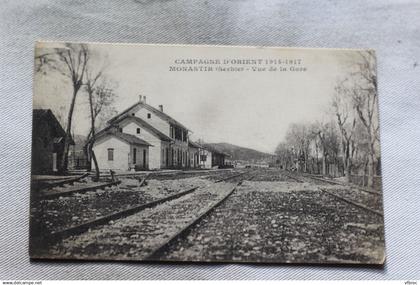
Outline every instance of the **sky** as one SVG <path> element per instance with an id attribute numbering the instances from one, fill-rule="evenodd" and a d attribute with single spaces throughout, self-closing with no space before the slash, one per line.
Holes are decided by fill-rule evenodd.
<path id="1" fill-rule="evenodd" d="M 137 102 L 140 95 L 146 96 L 147 103 L 153 106 L 164 105 L 164 111 L 190 129 L 192 140 L 202 139 L 207 142 L 225 142 L 266 152 L 273 153 L 278 143 L 283 140 L 289 125 L 296 122 L 314 122 L 318 120 L 324 120 L 333 94 L 335 84 L 349 72 L 350 62 L 355 55 L 355 51 L 343 50 L 317 49 L 212 47 L 133 45 L 93 44 L 89 46 L 97 54 L 92 60 L 97 68 L 106 63 L 106 76 L 117 83 L 115 109 L 121 111 Z M 64 76 L 50 70 L 45 73 L 35 73 L 33 108 L 51 108 L 64 124 L 72 92 L 70 83 Z M 88 131 L 88 113 L 86 95 L 83 90 L 79 93 L 76 103 L 72 133 L 86 135 Z M 170 71 L 170 66 L 179 68 L 198 67 L 212 67 L 214 71 Z M 213 63 L 185 64 L 185 60 L 205 60 L 213 60 Z M 231 68 L 243 68 L 243 71 L 216 71 L 216 67 Z M 45 44 L 38 48 L 38 52 L 47 50 L 57 44 Z M 266 68 L 266 71 L 252 71 L 252 67 Z M 275 60 L 278 64 L 266 64 L 266 60 Z M 291 66 L 295 69 L 306 69 L 306 71 L 290 71 Z M 269 67 L 277 68 L 277 71 L 267 71 Z M 285 68 L 287 71 L 279 71 L 279 67 Z M 254 63 L 260 59 L 262 64 Z"/>

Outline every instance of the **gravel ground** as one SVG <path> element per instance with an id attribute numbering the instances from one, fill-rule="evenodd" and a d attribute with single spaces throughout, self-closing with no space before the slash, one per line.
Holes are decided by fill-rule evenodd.
<path id="1" fill-rule="evenodd" d="M 332 193 L 349 200 L 363 205 L 370 209 L 378 211 L 383 213 L 382 195 L 378 195 L 362 191 L 354 187 L 342 186 L 332 186 L 328 187 L 322 187 Z"/>
<path id="2" fill-rule="evenodd" d="M 73 185 L 66 184 L 62 187 L 55 187 L 48 189 L 43 189 L 39 191 L 39 195 L 52 194 L 61 193 L 67 191 L 85 188 L 88 186 L 92 186 L 99 185 L 107 183 L 108 182 L 91 182 L 93 181 L 86 179 L 84 179 L 78 182 L 74 182 Z"/>
<path id="3" fill-rule="evenodd" d="M 208 181 L 198 178 L 193 178 L 174 180 L 170 181 L 164 180 L 149 180 L 147 186 L 138 187 L 139 183 L 136 179 L 123 178 L 120 185 L 106 188 L 106 190 L 99 190 L 87 192 L 82 194 L 78 193 L 53 199 L 47 199 L 38 201 L 34 201 L 31 211 L 31 216 L 35 235 L 40 235 L 74 226 L 117 212 L 139 205 L 159 199 L 202 185 Z"/>
<path id="4" fill-rule="evenodd" d="M 211 174 L 205 177 L 207 179 L 211 181 L 217 181 L 223 179 L 239 174 L 247 172 L 249 172 L 249 170 L 241 169 L 229 169 L 231 170 L 219 173 Z M 230 182 L 237 182 L 243 179 L 241 178 L 243 177 L 238 177 L 237 179 L 236 177 L 228 180 Z"/>
<path id="5" fill-rule="evenodd" d="M 383 218 L 333 197 L 321 191 L 321 187 L 338 195 L 380 211 L 382 207 L 382 198 L 350 187 L 331 184 L 306 177 L 297 173 L 290 174 L 277 169 L 234 169 L 234 170 L 206 173 L 187 173 L 175 176 L 170 175 L 148 180 L 147 186 L 139 187 L 139 179 L 123 178 L 119 186 L 51 200 L 42 200 L 38 206 L 31 209 L 38 232 L 46 232 L 79 224 L 130 207 L 165 197 L 198 186 L 202 186 L 194 192 L 130 216 L 110 222 L 106 225 L 96 227 L 83 234 L 65 239 L 60 243 L 39 250 L 39 256 L 60 258 L 141 260 L 165 243 L 167 239 L 216 203 L 240 181 L 245 180 L 228 199 L 188 231 L 166 246 L 154 259 L 177 261 L 209 261 L 323 263 L 327 262 L 358 263 L 377 263 L 382 261 L 384 244 L 383 235 Z M 248 173 L 218 184 L 213 182 L 243 172 Z M 304 181 L 298 182 L 288 176 L 288 174 Z"/>
<path id="6" fill-rule="evenodd" d="M 257 170 L 253 179 L 255 181 L 284 181 L 295 182 L 297 181 L 293 179 L 281 172 L 277 169 L 267 169 L 261 170 L 261 168 L 258 172 Z"/>
<path id="7" fill-rule="evenodd" d="M 216 184 L 208 182 L 207 186 L 199 189 L 192 193 L 182 197 L 143 211 L 128 217 L 111 222 L 107 225 L 101 226 L 93 230 L 75 237 L 71 237 L 52 247 L 48 252 L 47 256 L 51 257 L 74 258 L 107 259 L 127 259 L 140 260 L 148 256 L 153 250 L 157 248 L 170 236 L 178 231 L 191 221 L 216 203 L 233 188 L 235 184 L 227 183 L 220 183 Z"/>
<path id="8" fill-rule="evenodd" d="M 338 262 L 351 263 L 363 262 L 368 263 L 381 261 L 384 244 L 383 235 L 383 222 L 382 218 L 337 200 L 306 183 L 276 182 L 251 182 L 247 181 L 224 203 L 192 229 L 188 235 L 170 244 L 166 252 L 160 256 L 160 260 L 213 261 L 263 262 L 307 262 L 311 263 L 330 262 Z"/>
<path id="9" fill-rule="evenodd" d="M 186 178 L 197 177 L 217 176 L 221 174 L 223 174 L 230 175 L 232 170 L 230 169 L 222 169 L 220 170 L 206 171 L 206 170 L 190 172 L 175 173 L 161 174 L 153 174 L 150 176 L 154 179 L 159 180 L 174 180 Z"/>

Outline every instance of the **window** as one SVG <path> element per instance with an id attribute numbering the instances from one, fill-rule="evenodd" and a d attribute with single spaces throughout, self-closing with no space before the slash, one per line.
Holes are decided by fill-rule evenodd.
<path id="1" fill-rule="evenodd" d="M 175 133 L 174 135 L 176 140 L 180 140 L 181 141 L 183 140 L 182 136 L 183 130 L 180 128 L 175 126 L 174 129 L 174 133 Z"/>
<path id="2" fill-rule="evenodd" d="M 114 159 L 114 149 L 112 148 L 108 148 L 108 161 L 113 161 Z"/>
<path id="3" fill-rule="evenodd" d="M 118 132 L 123 132 L 123 128 L 120 127 L 118 130 L 120 131 Z"/>
<path id="4" fill-rule="evenodd" d="M 151 113 L 148 113 L 147 116 L 148 119 L 152 118 L 151 117 Z"/>
<path id="5" fill-rule="evenodd" d="M 133 164 L 136 164 L 137 150 L 136 148 L 133 148 Z"/>
<path id="6" fill-rule="evenodd" d="M 170 129 L 170 137 L 173 138 L 174 138 L 174 128 L 171 124 Z"/>
<path id="7" fill-rule="evenodd" d="M 207 160 L 207 156 L 206 155 L 202 155 L 200 156 L 201 160 L 201 161 L 205 162 Z"/>
<path id="8" fill-rule="evenodd" d="M 136 130 L 137 134 L 140 134 L 140 128 L 137 128 Z"/>

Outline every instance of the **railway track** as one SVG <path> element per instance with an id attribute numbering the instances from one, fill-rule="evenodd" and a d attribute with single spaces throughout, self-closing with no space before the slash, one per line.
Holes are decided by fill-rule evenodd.
<path id="1" fill-rule="evenodd" d="M 138 213 L 146 209 L 152 208 L 163 203 L 177 199 L 193 192 L 201 187 L 197 186 L 166 197 L 142 204 L 138 205 L 113 213 L 107 215 L 97 219 L 91 220 L 81 224 L 74 226 L 69 227 L 58 231 L 54 231 L 50 233 L 44 235 L 40 238 L 43 240 L 48 240 L 49 244 L 55 243 L 67 237 L 81 234 L 95 227 L 99 226 L 104 225 L 112 221 L 130 216 Z M 250 172 L 241 173 L 226 177 L 218 180 L 213 183 L 215 184 L 235 178 L 246 174 Z"/>
<path id="2" fill-rule="evenodd" d="M 312 233 L 329 226 L 328 234 L 333 238 L 338 234 L 365 232 L 356 236 L 357 240 L 348 245 L 346 241 L 341 242 L 333 253 L 327 244 L 319 253 L 343 259 L 357 251 L 359 241 L 370 241 L 365 235 L 376 236 L 380 231 L 381 213 L 372 214 L 370 209 L 339 196 L 340 192 L 329 193 L 328 190 L 344 190 L 344 187 L 334 187 L 317 183 L 314 190 L 306 189 L 311 181 L 309 177 L 301 177 L 291 174 L 283 176 L 290 178 L 287 191 L 276 191 L 280 184 L 276 182 L 272 185 L 265 183 L 262 190 L 258 187 L 252 190 L 261 177 L 258 170 L 232 174 L 226 177 L 227 173 L 220 174 L 204 181 L 198 179 L 195 184 L 184 184 L 186 190 L 178 193 L 180 197 L 173 197 L 166 192 L 167 197 L 151 202 L 155 204 L 133 206 L 132 212 L 120 211 L 77 227 L 50 235 L 55 242 L 45 246 L 45 242 L 41 245 L 46 249 L 31 255 L 35 258 L 57 257 L 67 259 L 126 260 L 146 260 L 153 261 L 190 260 L 213 261 L 234 260 L 242 262 L 252 261 L 256 257 L 269 262 L 281 260 L 284 253 L 293 254 L 297 252 L 303 255 L 307 254 L 307 249 L 296 248 L 296 242 L 292 238 L 278 239 L 291 235 L 319 250 L 319 243 L 324 237 L 314 238 Z M 298 225 L 306 234 L 293 235 Z M 272 232 L 259 232 L 258 227 L 271 228 Z M 241 185 L 244 180 L 253 180 L 258 181 L 248 184 Z M 358 254 L 357 258 L 368 258 L 368 255 Z M 226 250 L 226 246 L 235 248 L 234 252 Z M 293 183 L 292 179 L 306 184 Z M 197 189 L 186 189 L 193 186 Z M 267 239 L 271 245 L 267 247 Z M 149 187 L 155 182 L 149 182 Z M 344 246 L 347 250 L 343 253 Z"/>
<path id="3" fill-rule="evenodd" d="M 326 179 L 319 177 L 315 175 L 308 174 L 306 175 L 312 179 L 330 184 L 334 185 L 347 186 L 349 186 L 340 182 Z M 353 185 L 351 185 L 351 187 L 360 191 L 371 194 L 379 196 L 381 196 L 381 193 L 374 191 L 369 190 Z"/>
<path id="4" fill-rule="evenodd" d="M 319 189 L 324 193 L 325 193 L 332 196 L 336 199 L 351 205 L 355 206 L 364 210 L 383 217 L 383 212 L 372 208 L 367 206 L 363 204 L 341 196 L 321 187 Z M 308 174 L 303 177 L 308 178 L 317 181 L 332 185 L 335 185 L 343 187 L 349 187 L 349 185 L 346 185 L 336 181 L 332 181 L 318 177 L 313 175 L 308 175 Z M 379 193 L 351 186 L 352 187 L 348 190 L 352 189 L 360 191 L 371 195 L 380 196 L 380 194 Z M 295 180 L 296 181 L 301 183 L 305 182 L 305 180 L 301 178 L 297 178 L 296 176 L 286 172 L 282 173 L 288 177 Z"/>
<path id="5" fill-rule="evenodd" d="M 69 236 L 83 233 L 83 232 L 87 231 L 93 227 L 105 224 L 111 221 L 129 216 L 139 212 L 147 208 L 150 208 L 162 203 L 175 199 L 193 192 L 199 187 L 193 187 L 193 188 L 159 199 L 146 203 L 139 205 L 114 213 L 105 216 L 98 219 L 92 220 L 82 224 L 64 229 L 59 231 L 53 232 L 47 237 L 54 242 L 58 240 L 63 239 Z"/>
<path id="6" fill-rule="evenodd" d="M 301 179 L 296 177 L 295 176 L 291 174 L 286 171 L 283 171 L 282 174 L 291 179 L 296 181 L 300 183 L 304 183 L 304 180 Z"/>
<path id="7" fill-rule="evenodd" d="M 75 177 L 61 179 L 41 180 L 37 180 L 33 181 L 31 187 L 36 190 L 47 190 L 56 187 L 62 187 L 67 184 L 72 186 L 75 182 L 79 182 L 85 178 L 89 176 L 89 173 L 85 173 L 85 174 Z"/>
<path id="8" fill-rule="evenodd" d="M 234 188 L 228 192 L 219 200 L 217 202 L 188 223 L 176 232 L 164 240 L 161 244 L 154 248 L 148 256 L 144 257 L 144 260 L 148 260 L 152 261 L 159 260 L 165 251 L 170 247 L 172 243 L 181 238 L 187 235 L 190 230 L 207 216 L 211 214 L 216 208 L 226 201 L 242 183 L 243 179 L 242 181 L 238 182 Z M 238 175 L 234 176 L 237 177 Z"/>
<path id="9" fill-rule="evenodd" d="M 383 217 L 383 212 L 372 208 L 367 206 L 363 204 L 334 193 L 333 193 L 329 190 L 325 188 L 320 187 L 320 190 L 324 193 L 330 195 L 336 199 L 357 207 L 374 214 Z M 361 189 L 358 187 L 349 186 L 342 183 L 321 178 L 316 176 L 310 175 L 308 175 L 304 176 L 314 180 L 326 183 L 331 185 L 335 185 L 345 187 L 352 187 L 347 190 L 352 191 L 356 190 L 371 195 L 380 196 L 380 194 L 379 193 L 363 189 Z M 299 179 L 294 178 L 297 180 Z"/>
<path id="10" fill-rule="evenodd" d="M 87 185 L 83 187 L 72 187 L 69 189 L 65 189 L 53 191 L 42 191 L 38 197 L 38 198 L 43 199 L 52 199 L 61 197 L 65 196 L 69 196 L 76 193 L 85 193 L 91 191 L 95 191 L 99 189 L 105 189 L 105 188 L 120 184 L 122 182 L 120 181 L 113 181 L 115 182 L 97 183 L 91 185 Z"/>
<path id="11" fill-rule="evenodd" d="M 168 173 L 151 173 L 135 175 L 136 174 L 111 174 L 106 177 L 112 177 L 113 181 L 109 182 L 96 183 L 84 186 L 72 187 L 65 189 L 53 189 L 56 188 L 61 188 L 67 185 L 74 186 L 74 182 L 79 182 L 90 175 L 89 172 L 78 177 L 73 177 L 69 179 L 65 179 L 49 182 L 43 182 L 42 187 L 38 184 L 37 189 L 42 189 L 37 195 L 37 199 L 52 199 L 67 196 L 78 193 L 85 193 L 91 191 L 95 191 L 99 189 L 104 189 L 121 183 L 122 182 L 116 178 L 127 178 L 138 179 L 140 184 L 135 187 L 141 187 L 145 183 L 146 179 L 152 179 L 166 177 L 171 177 L 176 178 L 176 175 L 182 175 L 201 174 L 203 175 L 193 175 L 193 177 L 202 177 L 216 175 L 221 172 L 214 170 L 215 171 L 198 172 L 200 171 L 183 172 L 179 171 Z M 228 178 L 229 179 L 234 178 L 243 174 L 238 174 Z M 224 181 L 226 179 L 220 179 L 218 182 Z"/>
<path id="12" fill-rule="evenodd" d="M 157 172 L 146 172 L 124 173 L 116 173 L 115 172 L 114 177 L 123 178 L 129 178 L 136 179 L 141 178 L 147 176 L 150 178 L 169 177 L 174 177 L 178 175 L 180 175 L 203 174 L 194 177 L 203 176 L 205 176 L 210 174 L 214 174 L 233 171 L 231 170 L 233 169 L 215 169 L 213 170 L 176 170 Z M 113 176 L 110 174 L 106 173 L 101 175 L 101 177 L 105 178 L 109 178 Z"/>
<path id="13" fill-rule="evenodd" d="M 336 194 L 332 193 L 328 190 L 321 188 L 320 189 L 321 191 L 327 194 L 332 196 L 337 199 L 341 201 L 343 201 L 347 203 L 362 209 L 369 212 L 377 215 L 383 217 L 383 213 L 379 211 L 372 209 L 360 203 L 356 202 Z"/>

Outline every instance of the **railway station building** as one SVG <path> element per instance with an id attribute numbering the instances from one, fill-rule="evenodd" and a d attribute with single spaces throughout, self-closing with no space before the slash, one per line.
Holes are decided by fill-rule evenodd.
<path id="1" fill-rule="evenodd" d="M 139 101 L 133 105 L 109 120 L 107 126 L 96 135 L 96 140 L 93 148 L 101 170 L 114 170 L 125 171 L 134 169 L 139 170 L 201 168 L 223 167 L 227 155 L 209 146 L 203 146 L 197 143 L 190 141 L 189 137 L 191 132 L 188 128 L 164 112 L 162 104 L 158 109 L 146 103 L 146 96 L 140 96 Z"/>
<path id="2" fill-rule="evenodd" d="M 108 121 L 108 126 L 99 132 L 97 136 L 103 140 L 109 136 L 115 137 L 115 132 L 118 132 L 123 135 L 127 134 L 148 143 L 147 169 L 186 168 L 190 166 L 189 141 L 189 129 L 170 116 L 164 113 L 162 104 L 158 109 L 146 103 L 146 96 L 140 96 L 140 100 L 136 103 Z M 114 159 L 119 161 L 119 163 L 114 163 L 111 169 L 124 171 L 132 169 L 132 162 L 133 156 L 125 156 L 118 157 L 114 155 Z M 102 159 L 97 161 L 100 168 L 105 170 L 112 165 L 107 162 L 107 149 L 98 147 L 100 140 L 94 146 L 94 150 L 97 157 Z M 114 130 L 109 132 L 110 128 Z"/>

